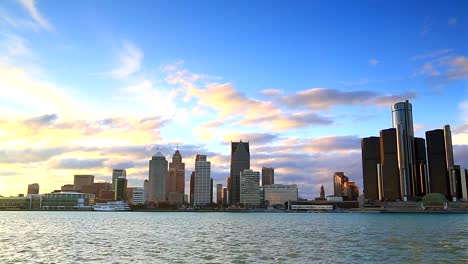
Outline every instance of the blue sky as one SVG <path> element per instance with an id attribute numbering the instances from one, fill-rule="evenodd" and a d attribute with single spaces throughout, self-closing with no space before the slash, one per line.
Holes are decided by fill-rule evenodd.
<path id="1" fill-rule="evenodd" d="M 158 147 L 169 157 L 178 143 L 190 171 L 196 152 L 205 152 L 212 160 L 215 183 L 225 184 L 229 163 L 229 141 L 241 139 L 251 141 L 253 167 L 272 166 L 276 168 L 277 183 L 298 183 L 301 197 L 312 198 L 318 195 L 321 183 L 330 194 L 333 171 L 343 171 L 360 185 L 362 181 L 359 141 L 361 137 L 377 135 L 380 129 L 391 127 L 390 105 L 395 102 L 409 98 L 413 104 L 416 135 L 423 136 L 425 131 L 451 124 L 454 131 L 455 157 L 461 165 L 468 166 L 464 153 L 468 153 L 467 121 L 468 39 L 467 3 L 463 1 L 359 1 L 201 1 L 54 1 L 12 0 L 0 2 L 0 141 L 4 147 L 0 152 L 0 195 L 23 193 L 28 183 L 39 182 L 43 191 L 50 191 L 72 181 L 72 174 L 93 173 L 98 180 L 109 180 L 112 167 L 127 166 L 131 185 L 139 186 L 147 176 L 147 161 Z"/>

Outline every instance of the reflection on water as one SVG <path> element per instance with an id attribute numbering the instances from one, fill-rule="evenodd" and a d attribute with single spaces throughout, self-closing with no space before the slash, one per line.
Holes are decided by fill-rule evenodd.
<path id="1" fill-rule="evenodd" d="M 231 262 L 236 263 L 310 263 L 314 262 L 335 263 L 459 263 L 468 262 L 468 215 L 341 214 L 201 213 L 150 213 L 128 212 L 115 213 L 79 212 L 0 212 L 0 263 L 207 263 Z"/>

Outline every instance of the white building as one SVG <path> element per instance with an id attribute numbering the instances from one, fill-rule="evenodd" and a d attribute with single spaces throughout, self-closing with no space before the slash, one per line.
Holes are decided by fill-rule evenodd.
<path id="1" fill-rule="evenodd" d="M 211 192 L 212 194 L 211 186 L 211 182 L 210 171 L 211 165 L 209 161 L 207 161 L 207 156 L 203 155 L 197 154 L 195 164 L 195 173 L 194 182 L 195 180 L 194 189 L 194 206 L 200 206 L 209 205 L 211 202 Z"/>
<path id="2" fill-rule="evenodd" d="M 261 202 L 260 189 L 259 183 L 260 173 L 249 169 L 246 169 L 240 172 L 240 203 L 246 207 L 251 207 L 260 206 Z"/>
<path id="3" fill-rule="evenodd" d="M 146 198 L 146 194 L 144 188 L 140 187 L 138 187 L 133 190 L 133 205 L 144 204 L 145 204 Z"/>
<path id="4" fill-rule="evenodd" d="M 292 201 L 298 201 L 298 189 L 296 184 L 287 185 L 279 184 L 273 184 L 271 185 L 267 185 L 263 186 L 264 198 L 265 205 L 284 205 L 285 202 Z"/>

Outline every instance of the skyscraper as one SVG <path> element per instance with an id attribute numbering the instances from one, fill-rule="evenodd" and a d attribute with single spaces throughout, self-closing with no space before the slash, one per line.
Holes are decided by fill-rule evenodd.
<path id="1" fill-rule="evenodd" d="M 401 199 L 400 190 L 401 190 L 400 179 L 400 175 L 398 167 L 398 159 L 397 136 L 397 132 L 395 128 L 385 129 L 380 131 L 380 148 L 381 164 L 379 173 L 381 177 L 381 195 L 383 199 L 388 200 L 394 200 Z"/>
<path id="2" fill-rule="evenodd" d="M 454 161 L 453 148 L 452 141 L 451 130 L 449 125 L 445 125 L 443 128 L 444 132 L 444 140 L 446 156 L 446 163 L 449 180 L 450 196 L 454 198 L 457 197 L 456 177 L 456 173 L 454 167 L 455 166 Z"/>
<path id="3" fill-rule="evenodd" d="M 32 194 L 39 194 L 39 184 L 37 183 L 32 183 L 34 184 L 29 184 L 28 186 L 27 195 Z"/>
<path id="4" fill-rule="evenodd" d="M 183 204 L 184 195 L 185 189 L 185 163 L 182 162 L 182 157 L 179 151 L 180 150 L 176 150 L 172 158 L 172 162 L 169 165 L 169 174 L 167 182 L 167 191 L 168 199 L 171 204 L 175 204 L 179 205 Z"/>
<path id="5" fill-rule="evenodd" d="M 152 202 L 157 202 L 166 201 L 167 193 L 167 181 L 168 167 L 168 163 L 165 157 L 161 152 L 157 152 L 152 158 L 149 162 L 149 189 L 148 200 Z"/>
<path id="6" fill-rule="evenodd" d="M 127 201 L 127 179 L 123 176 L 121 176 L 117 178 L 115 182 L 116 183 L 115 188 L 115 198 L 113 198 L 117 201 Z"/>
<path id="7" fill-rule="evenodd" d="M 213 202 L 213 178 L 210 178 L 210 204 L 214 203 Z"/>
<path id="8" fill-rule="evenodd" d="M 260 206 L 261 201 L 260 198 L 260 188 L 259 183 L 260 173 L 249 169 L 245 169 L 240 172 L 240 204 L 246 207 L 251 207 Z"/>
<path id="9" fill-rule="evenodd" d="M 334 196 L 342 197 L 343 195 L 344 183 L 347 182 L 348 182 L 348 177 L 344 175 L 344 172 L 335 172 L 334 177 L 333 175 L 334 185 Z"/>
<path id="10" fill-rule="evenodd" d="M 414 166 L 416 177 L 416 181 L 413 185 L 414 193 L 417 196 L 423 196 L 429 193 L 427 189 L 428 179 L 427 171 L 426 152 L 425 138 L 414 138 L 415 158 L 415 168 Z"/>
<path id="11" fill-rule="evenodd" d="M 325 200 L 326 199 L 325 196 L 324 186 L 322 185 L 321 184 L 320 193 L 320 200 Z"/>
<path id="12" fill-rule="evenodd" d="M 269 185 L 275 184 L 274 183 L 274 168 L 270 167 L 262 167 L 262 186 Z"/>
<path id="13" fill-rule="evenodd" d="M 414 168 L 415 159 L 414 144 L 413 117 L 412 119 L 412 106 L 407 99 L 405 102 L 399 102 L 394 104 L 392 109 L 393 127 L 396 129 L 397 145 L 398 162 L 400 182 L 400 193 L 402 198 L 406 201 L 408 197 L 413 196 L 413 185 L 416 180 L 416 176 Z"/>
<path id="14" fill-rule="evenodd" d="M 192 171 L 190 179 L 190 203 L 193 207 L 194 203 L 194 198 L 195 182 L 195 171 Z"/>
<path id="15" fill-rule="evenodd" d="M 234 204 L 235 205 L 240 203 L 240 172 L 246 169 L 250 169 L 250 161 L 249 142 L 245 142 L 239 141 L 241 142 L 231 142 L 231 158 L 230 171 L 231 185 L 229 191 L 230 204 Z"/>
<path id="16" fill-rule="evenodd" d="M 116 186 L 116 182 L 117 178 L 122 177 L 122 176 L 126 178 L 126 170 L 124 169 L 113 169 L 112 176 L 112 190 L 116 191 L 115 190 Z"/>
<path id="17" fill-rule="evenodd" d="M 222 205 L 223 204 L 222 200 L 223 190 L 223 185 L 221 184 L 217 184 L 216 186 L 216 190 L 217 198 L 216 202 L 218 205 Z"/>
<path id="18" fill-rule="evenodd" d="M 81 191 L 82 187 L 88 185 L 92 185 L 94 182 L 94 176 L 92 175 L 74 175 L 74 189 L 77 191 Z"/>
<path id="19" fill-rule="evenodd" d="M 144 191 L 145 195 L 145 204 L 148 200 L 149 189 L 149 181 L 147 180 L 145 180 L 143 186 Z"/>
<path id="20" fill-rule="evenodd" d="M 232 187 L 231 186 L 231 178 L 229 175 L 226 180 L 227 192 L 226 198 L 225 198 L 227 202 L 226 203 L 226 204 L 230 204 L 231 199 L 231 195 L 230 191 Z"/>
<path id="21" fill-rule="evenodd" d="M 211 180 L 210 175 L 211 165 L 209 161 L 207 161 L 207 156 L 203 155 L 197 154 L 195 163 L 194 192 L 194 206 L 206 206 L 211 203 L 210 199 L 212 194 L 212 187 L 210 191 L 211 184 Z"/>
<path id="22" fill-rule="evenodd" d="M 365 198 L 371 200 L 379 200 L 379 192 L 378 179 L 377 164 L 381 164 L 380 149 L 380 137 L 369 137 L 367 138 L 363 138 L 361 142 L 362 158 L 363 179 L 364 195 Z"/>
<path id="23" fill-rule="evenodd" d="M 427 131 L 426 134 L 427 151 L 428 163 L 429 179 L 430 193 L 440 193 L 450 199 L 450 184 L 448 168 L 447 159 L 447 153 L 445 143 L 445 134 L 443 129 L 434 129 L 436 130 Z"/>

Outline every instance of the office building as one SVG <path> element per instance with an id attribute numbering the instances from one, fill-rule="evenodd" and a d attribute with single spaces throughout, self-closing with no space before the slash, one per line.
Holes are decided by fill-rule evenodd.
<path id="1" fill-rule="evenodd" d="M 324 187 L 322 184 L 320 190 L 320 195 L 319 199 L 321 200 L 325 200 L 326 198 L 325 194 Z"/>
<path id="2" fill-rule="evenodd" d="M 298 190 L 297 185 L 293 184 L 289 185 L 277 184 L 270 185 L 263 185 L 263 194 L 264 204 L 267 206 L 279 205 L 283 205 L 289 201 L 298 201 Z M 323 185 L 322 188 L 323 190 Z"/>
<path id="3" fill-rule="evenodd" d="M 389 129 L 385 129 L 380 131 L 380 141 L 381 163 L 378 167 L 378 175 L 380 179 L 381 187 L 381 199 L 390 201 L 401 200 L 400 192 L 401 190 L 400 179 L 401 179 L 399 171 L 398 162 L 397 134 L 396 128 L 391 128 Z"/>
<path id="4" fill-rule="evenodd" d="M 262 186 L 269 185 L 275 184 L 274 183 L 274 168 L 270 167 L 262 167 Z"/>
<path id="5" fill-rule="evenodd" d="M 124 169 L 113 169 L 112 176 L 112 190 L 116 191 L 115 190 L 116 186 L 116 182 L 119 177 L 123 177 L 126 178 L 126 170 Z"/>
<path id="6" fill-rule="evenodd" d="M 344 172 L 335 172 L 334 177 L 333 175 L 334 185 L 334 196 L 341 197 L 343 196 L 344 184 L 344 183 L 348 181 L 348 177 L 344 175 Z"/>
<path id="7" fill-rule="evenodd" d="M 393 126 L 396 130 L 397 153 L 398 159 L 400 191 L 401 198 L 405 201 L 410 197 L 414 195 L 412 186 L 416 180 L 415 169 L 414 135 L 413 127 L 412 106 L 407 99 L 405 102 L 399 102 L 394 104 L 392 108 L 392 112 Z"/>
<path id="8" fill-rule="evenodd" d="M 127 180 L 125 177 L 121 176 L 122 177 L 117 178 L 115 182 L 115 198 L 113 198 L 117 201 L 127 201 Z"/>
<path id="9" fill-rule="evenodd" d="M 223 205 L 227 205 L 228 203 L 228 190 L 227 188 L 223 188 L 223 197 L 222 195 L 223 201 Z"/>
<path id="10" fill-rule="evenodd" d="M 414 169 L 415 169 L 416 180 L 413 185 L 413 192 L 415 196 L 421 197 L 429 193 L 427 189 L 428 184 L 428 180 L 426 154 L 426 146 L 424 138 L 414 138 L 415 158 L 415 165 Z"/>
<path id="11" fill-rule="evenodd" d="M 343 186 L 343 200 L 348 201 L 354 201 L 358 199 L 359 195 L 359 189 L 357 185 L 353 182 L 347 181 L 349 182 L 345 182 Z"/>
<path id="12" fill-rule="evenodd" d="M 149 162 L 149 188 L 148 201 L 153 202 L 161 202 L 166 201 L 167 194 L 166 190 L 167 190 L 168 163 L 165 157 L 161 152 L 157 152 L 152 158 Z"/>
<path id="13" fill-rule="evenodd" d="M 380 150 L 380 137 L 369 137 L 361 139 L 362 161 L 363 181 L 364 195 L 365 199 L 372 200 L 379 200 L 379 189 L 378 180 L 377 165 L 381 163 Z"/>
<path id="14" fill-rule="evenodd" d="M 226 198 L 227 202 L 228 203 L 225 203 L 229 205 L 230 197 L 230 191 L 232 187 L 231 186 L 231 179 L 229 175 L 226 180 L 227 192 Z"/>
<path id="15" fill-rule="evenodd" d="M 214 179 L 210 178 L 210 203 L 213 203 L 213 196 L 214 198 L 213 193 L 213 180 Z"/>
<path id="16" fill-rule="evenodd" d="M 148 201 L 149 185 L 149 181 L 147 180 L 145 180 L 143 184 L 143 188 L 145 193 L 145 198 L 146 198 L 145 202 Z"/>
<path id="17" fill-rule="evenodd" d="M 241 142 L 231 142 L 231 154 L 230 171 L 231 185 L 229 191 L 229 199 L 230 199 L 229 203 L 235 205 L 239 204 L 240 200 L 240 173 L 246 169 L 250 169 L 250 161 L 249 142 L 245 142 L 239 141 Z"/>
<path id="18" fill-rule="evenodd" d="M 94 176 L 92 175 L 74 175 L 74 190 L 77 191 L 81 191 L 83 186 L 90 185 L 92 185 L 94 182 Z"/>
<path id="19" fill-rule="evenodd" d="M 195 182 L 195 171 L 192 171 L 190 179 L 190 205 L 194 206 L 194 198 Z"/>
<path id="20" fill-rule="evenodd" d="M 146 198 L 146 194 L 144 188 L 140 187 L 138 187 L 133 189 L 133 195 L 132 204 L 135 205 L 140 205 L 145 204 Z"/>
<path id="21" fill-rule="evenodd" d="M 217 193 L 216 198 L 217 196 L 216 202 L 218 205 L 222 205 L 223 204 L 222 201 L 223 189 L 223 185 L 221 184 L 217 184 L 216 187 L 216 195 Z"/>
<path id="22" fill-rule="evenodd" d="M 194 193 L 194 206 L 207 206 L 211 204 L 212 189 L 211 180 L 211 163 L 207 160 L 207 156 L 203 155 L 197 154 L 195 162 Z"/>
<path id="23" fill-rule="evenodd" d="M 440 193 L 449 199 L 451 198 L 450 191 L 450 184 L 447 160 L 447 153 L 445 143 L 445 134 L 443 129 L 436 129 L 426 132 L 427 156 L 428 160 L 429 182 L 430 193 Z"/>
<path id="24" fill-rule="evenodd" d="M 451 130 L 449 125 L 445 125 L 443 128 L 444 132 L 444 141 L 446 156 L 446 162 L 447 170 L 449 178 L 449 192 L 450 196 L 454 198 L 457 197 L 456 177 L 456 173 L 454 167 L 455 166 L 454 161 L 453 148 L 452 141 Z"/>
<path id="25" fill-rule="evenodd" d="M 35 194 L 39 194 L 39 184 L 37 183 L 32 183 L 34 184 L 29 184 L 28 186 L 27 195 Z"/>
<path id="26" fill-rule="evenodd" d="M 167 188 L 168 200 L 170 204 L 182 205 L 184 201 L 185 183 L 185 163 L 182 162 L 182 157 L 179 151 L 180 150 L 176 150 L 172 158 L 172 162 L 169 163 L 169 174 L 167 182 Z"/>
<path id="27" fill-rule="evenodd" d="M 240 204 L 246 207 L 256 207 L 260 206 L 261 202 L 260 197 L 260 191 L 259 187 L 260 173 L 249 169 L 245 169 L 240 172 Z"/>

